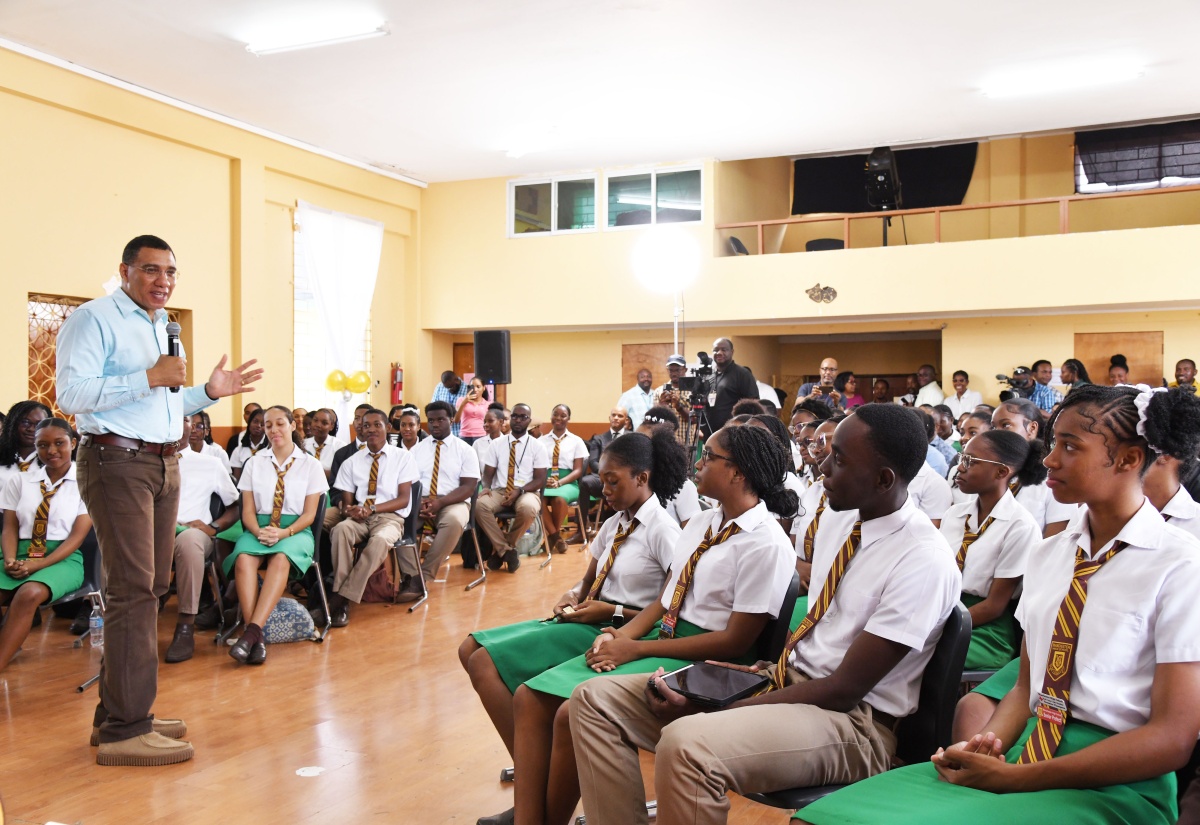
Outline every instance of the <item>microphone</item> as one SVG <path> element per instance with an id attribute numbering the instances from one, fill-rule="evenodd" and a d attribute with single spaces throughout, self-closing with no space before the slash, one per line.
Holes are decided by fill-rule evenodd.
<path id="1" fill-rule="evenodd" d="M 181 356 L 181 348 L 180 341 L 181 325 L 173 321 L 166 324 L 166 330 L 168 338 L 168 356 L 177 357 Z M 175 393 L 179 393 L 179 386 L 169 387 L 170 392 Z"/>

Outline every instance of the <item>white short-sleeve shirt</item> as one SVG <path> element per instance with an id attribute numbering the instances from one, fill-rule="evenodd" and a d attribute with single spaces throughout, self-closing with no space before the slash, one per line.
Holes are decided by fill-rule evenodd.
<path id="1" fill-rule="evenodd" d="M 927 464 L 923 463 L 921 469 L 909 485 L 909 495 L 915 505 L 932 520 L 940 520 L 953 503 L 949 483 Z"/>
<path id="2" fill-rule="evenodd" d="M 667 501 L 665 508 L 667 514 L 679 525 L 693 518 L 702 511 L 697 488 L 693 481 L 689 479 L 685 479 L 681 488 L 675 497 Z"/>
<path id="3" fill-rule="evenodd" d="M 322 468 L 326 471 L 331 471 L 335 453 L 350 442 L 332 435 L 328 435 L 321 449 L 319 458 Z M 318 446 L 314 437 L 304 439 L 304 451 L 316 458 Z"/>
<path id="4" fill-rule="evenodd" d="M 803 560 L 812 561 L 805 558 L 804 538 L 809 526 L 815 518 L 825 495 L 823 477 L 808 487 L 801 499 L 799 513 L 793 523 L 792 532 L 794 539 L 796 557 Z"/>
<path id="5" fill-rule="evenodd" d="M 22 473 L 18 463 L 14 462 L 13 464 L 6 467 L 0 465 L 0 488 L 1 490 L 8 480 Z M 17 457 L 18 462 L 29 462 L 29 468 L 25 471 L 26 473 L 41 466 L 36 460 L 36 451 L 23 458 Z M 0 511 L 6 509 L 0 504 Z"/>
<path id="6" fill-rule="evenodd" d="M 659 502 L 657 496 L 651 495 L 635 514 L 624 512 L 615 514 L 605 521 L 590 546 L 591 555 L 597 560 L 597 574 L 606 564 L 618 529 L 625 529 L 635 518 L 638 525 L 623 543 L 598 595 L 603 601 L 641 608 L 653 603 L 661 594 L 674 557 L 674 549 L 681 531 L 677 523 L 668 515 Z"/>
<path id="7" fill-rule="evenodd" d="M 582 438 L 568 431 L 564 433 L 559 446 L 559 454 L 557 468 L 568 472 L 574 470 L 574 463 L 576 459 L 583 459 L 586 467 L 586 462 L 589 456 L 586 444 Z M 550 433 L 542 436 L 538 440 L 545 450 L 547 456 L 552 458 L 556 440 L 554 433 Z"/>
<path id="8" fill-rule="evenodd" d="M 0 495 L 0 510 L 15 510 L 19 525 L 19 539 L 24 540 L 32 539 L 36 512 L 42 501 L 41 482 L 49 480 L 44 467 L 38 466 L 11 476 L 5 484 Z M 76 477 L 76 466 L 73 461 L 68 470 L 55 486 L 60 488 L 50 501 L 46 539 L 50 541 L 60 541 L 68 537 L 78 517 L 88 514 L 81 498 Z"/>
<path id="9" fill-rule="evenodd" d="M 863 697 L 872 707 L 896 717 L 908 716 L 917 708 L 921 678 L 952 608 L 960 599 L 961 577 L 943 537 L 910 498 L 897 512 L 862 523 L 860 546 L 851 560 L 825 615 L 794 650 L 789 663 L 811 678 L 826 678 L 839 667 L 852 643 L 864 632 L 910 647 L 910 652 Z M 826 509 L 815 540 L 809 604 L 816 604 L 832 565 L 859 516 L 857 510 L 837 511 Z"/>
<path id="10" fill-rule="evenodd" d="M 492 456 L 491 439 L 485 435 L 476 439 L 472 445 L 477 455 L 479 469 L 481 473 L 481 479 L 483 469 L 487 466 L 495 466 L 495 460 Z"/>
<path id="11" fill-rule="evenodd" d="M 284 477 L 284 498 L 281 515 L 302 515 L 306 496 L 326 492 L 329 486 L 319 462 L 307 454 L 298 446 L 294 446 L 288 458 L 292 462 Z M 267 448 L 246 461 L 238 485 L 239 490 L 253 492 L 256 514 L 268 514 L 272 512 L 278 470 L 287 465 L 287 460 L 282 465 L 277 462 L 272 450 Z"/>
<path id="12" fill-rule="evenodd" d="M 265 452 L 270 452 L 270 446 L 268 441 L 265 436 L 259 444 L 247 447 L 242 444 L 240 440 L 234 450 L 230 453 L 229 458 L 231 468 L 242 468 L 245 464 L 252 456 Z"/>
<path id="13" fill-rule="evenodd" d="M 1043 483 L 1035 485 L 1023 485 L 1016 494 L 1016 500 L 1032 514 L 1039 525 L 1039 529 L 1044 531 L 1048 524 L 1070 521 L 1077 513 L 1080 505 L 1060 503 L 1056 500 L 1048 487 Z"/>
<path id="14" fill-rule="evenodd" d="M 397 498 L 400 484 L 416 482 L 420 477 L 419 469 L 410 451 L 386 443 L 382 449 L 374 499 L 377 506 Z M 355 502 L 360 504 L 366 501 L 373 458 L 369 448 L 356 452 L 342 464 L 333 486 L 340 490 L 353 492 Z M 410 496 L 409 504 L 395 513 L 403 518 L 412 510 L 413 502 Z"/>
<path id="15" fill-rule="evenodd" d="M 535 469 L 549 469 L 549 458 L 542 444 L 527 433 L 518 440 L 510 433 L 493 440 L 491 444 L 491 454 L 488 466 L 495 466 L 495 473 L 491 484 L 492 489 L 504 489 L 507 485 L 508 461 L 511 445 L 515 442 L 516 467 L 514 477 L 514 486 L 523 486 L 532 480 Z"/>
<path id="16" fill-rule="evenodd" d="M 1200 661 L 1200 598 L 1200 544 L 1191 536 L 1166 522 L 1147 500 L 1115 537 L 1129 544 L 1090 578 L 1075 649 L 1070 695 L 1071 716 L 1119 733 L 1145 724 L 1150 717 L 1152 684 L 1156 664 Z M 1087 508 L 1082 506 L 1063 532 L 1045 540 L 1029 557 L 1023 595 L 1015 616 L 1024 629 L 1030 669 L 1030 709 L 1034 709 L 1044 678 L 1055 619 L 1072 579 L 1077 546 L 1092 558 L 1111 547 L 1111 542 L 1094 552 L 1087 523 Z"/>
<path id="17" fill-rule="evenodd" d="M 1186 490 L 1181 486 L 1173 498 L 1168 501 L 1161 512 L 1165 520 L 1173 526 L 1200 539 L 1200 504 L 1194 501 Z"/>
<path id="18" fill-rule="evenodd" d="M 969 547 L 962 573 L 962 592 L 985 598 L 989 593 L 994 579 L 1018 578 L 1024 576 L 1028 554 L 1042 542 L 1041 531 L 1032 516 L 1018 504 L 1010 492 L 1006 491 L 988 516 L 994 520 L 983 534 Z M 977 501 L 954 505 L 947 511 L 940 524 L 940 531 L 947 542 L 953 559 L 960 550 L 966 528 L 977 534 L 980 527 L 977 511 Z"/>
<path id="19" fill-rule="evenodd" d="M 204 442 L 201 450 L 199 454 L 213 457 L 219 461 L 227 474 L 231 471 L 231 467 L 229 457 L 225 450 L 215 443 Z M 191 451 L 189 447 L 185 447 L 180 453 Z"/>
<path id="20" fill-rule="evenodd" d="M 459 437 L 451 435 L 443 440 L 439 460 L 438 496 L 445 496 L 460 486 L 462 478 L 472 478 L 477 480 L 481 477 L 475 450 Z M 433 437 L 421 441 L 409 452 L 417 465 L 420 476 L 421 496 L 428 496 L 431 491 L 433 466 L 438 443 Z"/>
<path id="21" fill-rule="evenodd" d="M 213 521 L 210 507 L 211 497 L 215 492 L 227 507 L 238 499 L 238 493 L 226 469 L 216 457 L 185 448 L 179 452 L 179 465 L 181 482 L 179 507 L 176 520 L 181 525 L 197 520 L 207 524 Z"/>
<path id="22" fill-rule="evenodd" d="M 761 502 L 735 519 L 742 531 L 707 550 L 697 563 L 691 588 L 684 598 L 679 617 L 709 631 L 725 630 L 732 612 L 778 616 L 795 568 L 792 547 L 782 529 Z M 714 535 L 720 532 L 725 519 L 722 506 L 702 512 L 689 521 L 677 541 L 667 587 L 661 599 L 664 610 L 669 608 L 674 586 L 689 559 L 711 526 Z"/>

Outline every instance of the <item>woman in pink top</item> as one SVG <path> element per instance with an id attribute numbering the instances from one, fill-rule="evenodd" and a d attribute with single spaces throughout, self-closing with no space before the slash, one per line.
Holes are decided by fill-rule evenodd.
<path id="1" fill-rule="evenodd" d="M 834 381 L 834 387 L 842 396 L 842 407 L 848 411 L 864 404 L 865 400 L 857 391 L 857 378 L 852 372 L 847 371 L 837 375 Z"/>
<path id="2" fill-rule="evenodd" d="M 467 395 L 458 401 L 454 422 L 461 425 L 459 436 L 470 445 L 477 439 L 485 435 L 483 420 L 488 408 L 489 401 L 485 386 L 479 378 L 472 378 Z"/>

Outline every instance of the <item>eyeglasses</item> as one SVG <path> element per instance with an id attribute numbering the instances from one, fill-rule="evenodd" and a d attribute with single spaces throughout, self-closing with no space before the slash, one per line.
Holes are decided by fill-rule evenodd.
<path id="1" fill-rule="evenodd" d="M 967 454 L 963 454 L 960 459 L 959 466 L 962 470 L 969 470 L 974 463 L 988 463 L 1008 467 L 1002 462 L 991 460 L 981 458 Z"/>
<path id="2" fill-rule="evenodd" d="M 826 450 L 830 444 L 830 438 L 828 433 L 823 433 L 811 439 L 805 439 L 808 443 L 803 446 L 812 454 L 815 455 Z"/>
<path id="3" fill-rule="evenodd" d="M 177 279 L 178 275 L 178 270 L 173 267 L 166 268 L 165 270 L 156 265 L 151 264 L 149 265 L 134 265 L 130 267 L 139 270 L 152 279 L 156 279 L 161 275 L 165 274 L 167 278 L 173 281 Z"/>
<path id="4" fill-rule="evenodd" d="M 836 373 L 838 368 L 834 367 L 827 368 L 825 367 L 821 367 L 819 371 L 822 372 L 832 372 Z"/>
<path id="5" fill-rule="evenodd" d="M 718 454 L 714 452 L 706 446 L 701 453 L 701 459 L 703 463 L 707 463 L 714 458 L 733 463 L 733 460 L 729 457 Z"/>

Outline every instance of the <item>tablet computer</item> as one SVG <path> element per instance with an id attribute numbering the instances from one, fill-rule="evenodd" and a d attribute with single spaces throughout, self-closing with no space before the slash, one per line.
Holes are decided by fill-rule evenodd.
<path id="1" fill-rule="evenodd" d="M 703 662 L 699 662 L 664 676 L 666 685 L 694 702 L 712 707 L 721 708 L 757 692 L 769 684 L 770 680 L 764 673 L 752 673 Z"/>

